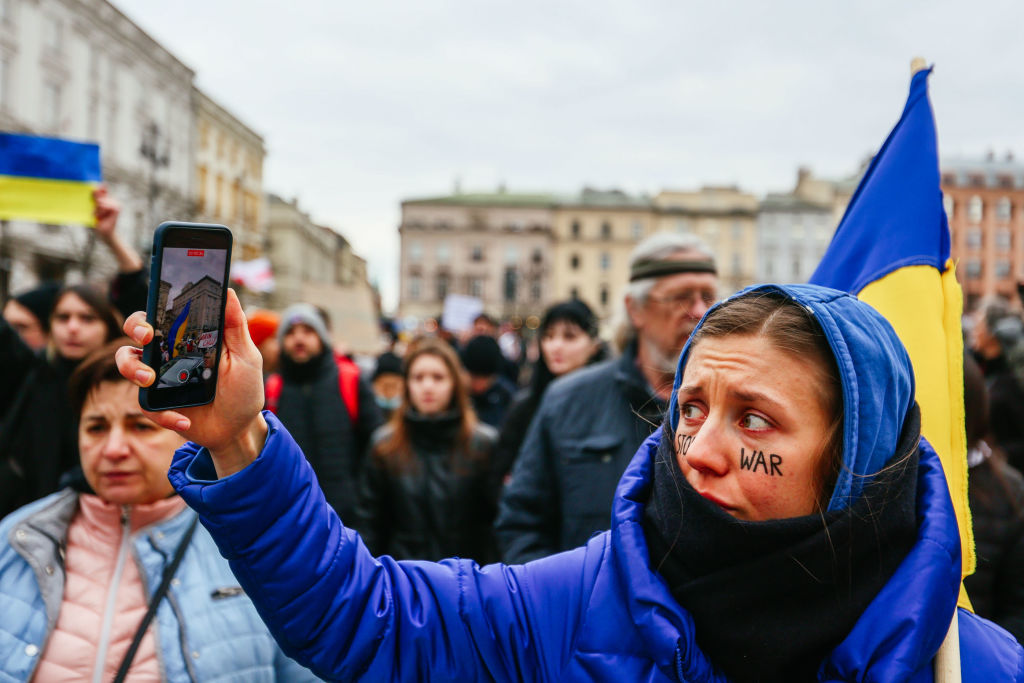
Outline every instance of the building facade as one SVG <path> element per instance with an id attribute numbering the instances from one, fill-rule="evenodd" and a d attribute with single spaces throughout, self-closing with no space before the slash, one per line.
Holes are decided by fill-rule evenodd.
<path id="1" fill-rule="evenodd" d="M 399 229 L 401 241 L 399 315 L 423 319 L 440 317 L 447 294 L 461 294 L 479 298 L 488 314 L 503 318 L 531 315 L 543 310 L 551 298 L 551 250 L 554 196 L 546 194 L 516 194 L 501 191 L 487 194 L 466 194 L 404 201 L 401 206 L 402 218 Z"/>
<path id="2" fill-rule="evenodd" d="M 1011 153 L 1000 159 L 991 153 L 983 157 L 947 159 L 941 163 L 941 180 L 945 208 L 951 230 L 951 257 L 958 263 L 957 274 L 965 295 L 965 310 L 973 309 L 985 297 L 998 296 L 1013 302 L 1017 299 L 1017 282 L 1024 279 L 1024 163 L 1015 160 Z"/>
<path id="3" fill-rule="evenodd" d="M 705 187 L 696 191 L 661 191 L 653 200 L 656 230 L 695 234 L 703 240 L 714 253 L 717 263 L 720 294 L 726 295 L 754 283 L 757 259 L 756 218 L 758 210 L 758 197 L 733 186 Z"/>
<path id="4" fill-rule="evenodd" d="M 165 319 L 175 321 L 185 307 L 190 302 L 186 332 L 195 335 L 218 329 L 219 323 L 221 296 L 224 284 L 208 276 L 204 276 L 199 281 L 187 283 L 179 294 L 174 297 L 171 308 L 167 311 Z"/>
<path id="5" fill-rule="evenodd" d="M 312 303 L 325 312 L 329 318 L 333 343 L 336 349 L 371 354 L 379 352 L 379 301 L 367 278 L 366 261 L 354 253 L 348 241 L 331 228 L 318 225 L 300 208 L 295 200 L 287 201 L 271 193 L 267 198 L 267 251 L 274 274 L 275 289 L 265 305 L 278 310 L 299 302 Z"/>
<path id="6" fill-rule="evenodd" d="M 126 239 L 146 254 L 155 226 L 164 219 L 190 219 L 194 215 L 191 190 L 194 161 L 192 84 L 195 73 L 106 0 L 0 0 L 0 130 L 54 136 L 100 143 L 103 176 L 111 194 L 123 204 L 118 229 Z M 29 222 L 11 221 L 1 225 L 0 294 L 32 286 L 41 279 L 75 279 L 103 276 L 113 271 L 113 262 L 102 248 L 94 248 L 87 228 L 79 226 L 44 226 Z"/>
<path id="7" fill-rule="evenodd" d="M 619 190 L 602 191 L 586 188 L 578 195 L 561 198 L 554 209 L 552 257 L 552 301 L 578 298 L 586 302 L 599 317 L 606 319 L 613 313 L 617 301 L 621 300 L 629 277 L 629 256 L 635 245 L 652 231 L 656 223 L 651 200 L 645 196 L 631 196 Z"/>
<path id="8" fill-rule="evenodd" d="M 198 221 L 227 225 L 231 230 L 234 238 L 232 260 L 252 260 L 265 255 L 266 229 L 263 184 L 263 166 L 266 150 L 263 138 L 203 92 L 193 88 L 197 129 L 196 142 L 195 198 Z"/>

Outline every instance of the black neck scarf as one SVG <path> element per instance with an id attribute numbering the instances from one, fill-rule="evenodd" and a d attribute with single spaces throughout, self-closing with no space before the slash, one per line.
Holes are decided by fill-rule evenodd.
<path id="1" fill-rule="evenodd" d="M 656 458 L 651 498 L 645 510 L 644 526 L 652 568 L 663 575 L 676 601 L 694 616 L 697 644 L 720 669 L 736 682 L 815 681 L 820 664 L 845 637 L 916 541 L 916 484 L 920 415 L 916 405 L 905 421 L 897 452 L 849 509 L 780 520 L 749 522 L 736 519 L 700 495 L 689 484 L 678 467 L 672 438 L 662 438 Z"/>
<path id="2" fill-rule="evenodd" d="M 301 383 L 311 382 L 330 371 L 330 363 L 333 363 L 333 355 L 330 349 L 325 347 L 323 351 L 304 362 L 296 362 L 283 351 L 280 355 L 280 362 L 281 374 L 285 381 Z"/>

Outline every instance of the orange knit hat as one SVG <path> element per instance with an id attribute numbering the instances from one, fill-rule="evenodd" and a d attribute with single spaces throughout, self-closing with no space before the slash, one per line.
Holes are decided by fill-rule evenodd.
<path id="1" fill-rule="evenodd" d="M 276 334 L 280 321 L 280 314 L 264 309 L 258 309 L 247 315 L 248 327 L 250 335 L 257 346 L 270 337 Z"/>

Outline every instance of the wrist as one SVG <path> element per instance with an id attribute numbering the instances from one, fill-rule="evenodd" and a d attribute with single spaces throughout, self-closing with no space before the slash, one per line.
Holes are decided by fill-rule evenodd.
<path id="1" fill-rule="evenodd" d="M 219 447 L 209 449 L 218 478 L 222 479 L 243 469 L 257 459 L 267 439 L 269 427 L 262 414 L 258 413 L 249 425 L 244 429 L 231 441 Z"/>

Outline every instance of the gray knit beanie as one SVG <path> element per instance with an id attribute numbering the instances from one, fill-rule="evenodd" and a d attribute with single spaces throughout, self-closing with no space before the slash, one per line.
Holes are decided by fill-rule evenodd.
<path id="1" fill-rule="evenodd" d="M 322 317 L 313 305 L 306 303 L 297 303 L 285 309 L 281 316 L 281 322 L 278 329 L 278 340 L 281 344 L 289 329 L 296 324 L 301 323 L 310 327 L 316 332 L 325 347 L 331 347 L 331 340 Z"/>

